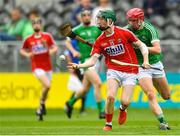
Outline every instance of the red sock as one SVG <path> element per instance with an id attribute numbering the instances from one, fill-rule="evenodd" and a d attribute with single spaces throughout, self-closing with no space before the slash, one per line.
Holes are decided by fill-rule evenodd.
<path id="1" fill-rule="evenodd" d="M 106 115 L 106 122 L 108 123 L 112 122 L 113 114 L 108 114 L 106 113 L 105 117 Z"/>

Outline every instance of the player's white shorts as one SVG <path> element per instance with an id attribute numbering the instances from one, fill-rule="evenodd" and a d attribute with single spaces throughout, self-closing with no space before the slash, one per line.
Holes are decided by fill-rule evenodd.
<path id="1" fill-rule="evenodd" d="M 107 74 L 107 80 L 112 78 L 117 80 L 119 82 L 119 86 L 132 85 L 136 85 L 137 79 L 137 74 L 128 73 L 124 72 L 121 72 L 116 70 L 108 69 Z"/>
<path id="2" fill-rule="evenodd" d="M 46 72 L 45 70 L 38 68 L 34 70 L 34 75 L 38 78 L 43 75 L 46 75 L 51 82 L 52 79 L 52 71 L 50 71 Z"/>
<path id="3" fill-rule="evenodd" d="M 75 91 L 76 92 L 82 89 L 82 84 L 80 80 L 79 80 L 77 76 L 73 75 L 70 75 L 69 79 L 68 84 L 67 86 L 70 91 Z"/>
<path id="4" fill-rule="evenodd" d="M 163 68 L 164 68 L 164 67 L 161 61 L 158 62 L 154 64 L 152 64 L 152 66 L 157 68 L 162 69 L 162 71 L 153 69 L 147 69 L 139 68 L 138 79 L 140 79 L 144 77 L 157 78 L 165 77 L 165 72 Z"/>

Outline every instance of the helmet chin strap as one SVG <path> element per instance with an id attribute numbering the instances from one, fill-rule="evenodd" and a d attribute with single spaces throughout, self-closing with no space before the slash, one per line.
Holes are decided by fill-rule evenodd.
<path id="1" fill-rule="evenodd" d="M 108 30 L 107 29 L 112 27 L 114 24 L 114 23 L 113 21 L 110 25 L 110 21 L 111 20 L 107 19 L 107 27 L 102 27 L 98 26 L 98 28 L 102 31 Z M 96 21 L 97 23 L 97 20 Z"/>
<path id="2" fill-rule="evenodd" d="M 108 18 L 107 21 L 108 27 L 112 27 L 114 24 L 114 23 L 113 21 L 110 25 L 110 20 Z"/>

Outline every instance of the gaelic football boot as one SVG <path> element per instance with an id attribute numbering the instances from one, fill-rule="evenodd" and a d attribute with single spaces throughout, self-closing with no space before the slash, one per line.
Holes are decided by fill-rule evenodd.
<path id="1" fill-rule="evenodd" d="M 160 128 L 162 130 L 170 130 L 170 126 L 169 128 L 168 123 L 160 123 L 159 129 Z"/>
<path id="2" fill-rule="evenodd" d="M 108 131 L 112 130 L 112 125 L 108 125 L 106 124 L 103 128 L 104 131 Z"/>
<path id="3" fill-rule="evenodd" d="M 126 120 L 127 112 L 128 111 L 124 110 L 119 109 L 118 120 L 119 125 L 120 125 L 124 124 Z"/>
<path id="4" fill-rule="evenodd" d="M 71 118 L 72 114 L 73 107 L 71 106 L 70 105 L 68 102 L 66 102 L 65 107 L 65 111 L 68 118 Z"/>

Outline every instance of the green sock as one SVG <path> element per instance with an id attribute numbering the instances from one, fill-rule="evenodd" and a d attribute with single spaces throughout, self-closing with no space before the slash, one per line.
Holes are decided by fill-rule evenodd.
<path id="1" fill-rule="evenodd" d="M 74 97 L 76 96 L 72 96 L 68 102 L 70 106 L 73 106 L 74 104 L 77 100 L 78 99 Z"/>
<path id="2" fill-rule="evenodd" d="M 103 104 L 101 100 L 100 102 L 97 102 L 97 106 L 99 111 L 99 113 L 104 112 Z"/>
<path id="3" fill-rule="evenodd" d="M 161 115 L 157 115 L 157 118 L 160 123 L 166 123 L 165 119 L 163 114 L 159 114 Z"/>

